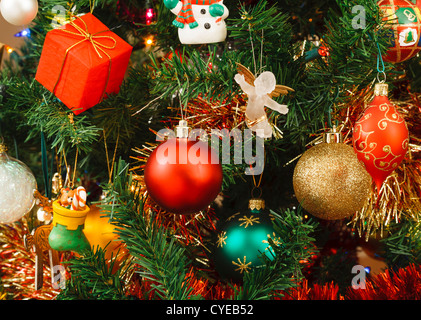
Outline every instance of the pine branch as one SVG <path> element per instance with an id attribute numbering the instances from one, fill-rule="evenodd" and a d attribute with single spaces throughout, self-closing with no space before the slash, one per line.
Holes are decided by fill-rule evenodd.
<path id="1" fill-rule="evenodd" d="M 92 120 L 97 127 L 103 128 L 107 143 L 114 143 L 118 142 L 118 148 L 121 150 L 129 150 L 133 145 L 145 143 L 146 141 L 150 141 L 155 138 L 148 129 L 159 119 L 160 111 L 153 107 L 143 108 L 151 98 L 149 91 L 150 80 L 148 70 L 144 67 L 138 66 L 130 69 L 128 76 L 123 83 L 118 94 L 109 96 L 99 104 L 92 110 L 93 115 Z"/>
<path id="2" fill-rule="evenodd" d="M 88 152 L 92 149 L 92 143 L 96 141 L 100 129 L 92 125 L 85 116 L 69 118 L 71 111 L 60 102 L 49 92 L 34 80 L 19 79 L 14 79 L 14 84 L 9 87 L 7 92 L 10 96 L 6 105 L 20 113 L 26 117 L 20 122 L 22 127 L 28 130 L 28 134 L 27 141 L 39 136 L 40 132 L 43 131 L 47 138 L 52 141 L 51 148 L 57 147 L 60 152 L 65 148 L 77 148 L 81 151 Z"/>
<path id="3" fill-rule="evenodd" d="M 118 253 L 109 260 L 105 256 L 106 246 L 104 249 L 97 247 L 92 251 L 84 253 L 84 255 L 77 257 L 65 262 L 68 267 L 71 274 L 70 280 L 66 282 L 66 286 L 57 297 L 57 300 L 122 300 L 129 299 L 126 293 L 126 287 L 125 283 L 130 269 L 130 262 L 117 260 Z M 118 262 L 118 268 L 115 268 Z"/>
<path id="4" fill-rule="evenodd" d="M 231 53 L 227 53 L 217 58 L 217 45 L 208 45 L 207 54 L 194 50 L 178 54 L 173 50 L 173 54 L 172 59 L 166 59 L 160 64 L 155 57 L 151 57 L 154 70 L 153 78 L 154 82 L 152 93 L 158 95 L 162 95 L 162 99 L 180 95 L 182 104 L 185 105 L 191 100 L 200 96 L 204 98 L 222 101 L 231 95 L 234 74 L 236 68 L 234 62 L 235 56 Z"/>
<path id="5" fill-rule="evenodd" d="M 116 167 L 113 184 L 106 188 L 108 195 L 105 203 L 101 205 L 102 210 L 112 219 L 112 223 L 117 226 L 117 232 L 126 245 L 136 264 L 140 266 L 139 275 L 152 283 L 152 292 L 154 297 L 160 299 L 174 299 L 179 300 L 199 298 L 191 295 L 193 288 L 189 285 L 192 279 L 187 277 L 188 267 L 191 263 L 187 257 L 185 248 L 179 244 L 173 234 L 156 223 L 153 216 L 147 218 L 143 208 L 143 200 L 137 195 L 130 192 L 131 179 L 128 173 L 128 166 L 124 161 L 120 161 Z"/>
<path id="6" fill-rule="evenodd" d="M 291 25 L 288 23 L 289 15 L 281 13 L 275 5 L 269 6 L 267 1 L 261 0 L 255 5 L 247 8 L 242 4 L 237 14 L 228 19 L 228 30 L 231 38 L 234 39 L 235 47 L 241 48 L 239 61 L 251 70 L 254 74 L 258 74 L 266 70 L 273 72 L 280 83 L 284 80 L 281 73 L 284 65 L 293 61 L 293 46 L 291 45 L 292 35 Z"/>
<path id="7" fill-rule="evenodd" d="M 405 219 L 398 223 L 394 222 L 390 223 L 388 236 L 379 241 L 384 245 L 384 250 L 382 256 L 385 260 L 389 268 L 402 268 L 407 266 L 412 263 L 419 264 L 421 261 L 421 236 L 419 232 L 419 222 Z"/>
<path id="8" fill-rule="evenodd" d="M 315 230 L 317 223 L 311 219 L 304 222 L 300 212 L 295 212 L 288 209 L 282 213 L 278 213 L 274 211 L 269 210 L 275 219 L 273 222 L 276 236 L 272 235 L 268 240 L 270 247 L 273 251 L 273 259 L 269 259 L 264 252 L 261 256 L 261 260 L 265 263 L 265 267 L 256 269 L 252 272 L 245 274 L 243 286 L 235 290 L 234 299 L 241 300 L 253 300 L 270 299 L 278 296 L 280 292 L 292 287 L 303 278 L 302 270 L 303 266 L 301 261 L 309 259 L 314 253 L 314 247 L 312 244 L 315 240 L 311 235 Z"/>

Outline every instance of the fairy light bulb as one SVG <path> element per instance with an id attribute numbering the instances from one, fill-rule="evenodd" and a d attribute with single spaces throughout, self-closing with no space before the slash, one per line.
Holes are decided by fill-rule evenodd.
<path id="1" fill-rule="evenodd" d="M 30 29 L 28 28 L 26 29 L 25 29 L 19 32 L 14 35 L 16 37 L 29 37 L 30 35 Z"/>
<path id="2" fill-rule="evenodd" d="M 151 24 L 155 15 L 154 12 L 153 8 L 148 8 L 146 11 L 146 24 L 149 25 Z"/>
<path id="3" fill-rule="evenodd" d="M 153 45 L 154 41 L 154 37 L 153 36 L 149 36 L 143 41 L 145 41 L 145 45 L 148 46 L 149 46 Z"/>

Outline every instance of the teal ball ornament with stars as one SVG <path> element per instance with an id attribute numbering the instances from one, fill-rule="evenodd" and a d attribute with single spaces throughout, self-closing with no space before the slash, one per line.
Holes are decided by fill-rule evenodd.
<path id="1" fill-rule="evenodd" d="M 279 240 L 277 238 L 269 211 L 265 209 L 265 205 L 264 200 L 258 199 L 251 199 L 249 202 L 249 209 L 243 212 L 239 212 L 229 217 L 217 230 L 214 246 L 213 261 L 216 271 L 223 279 L 237 283 L 242 282 L 243 278 L 246 273 L 253 272 L 254 268 L 264 267 L 265 263 L 261 257 L 264 255 L 270 260 L 274 259 L 275 255 L 273 250 L 270 245 L 268 238 L 270 237 L 276 244 Z"/>

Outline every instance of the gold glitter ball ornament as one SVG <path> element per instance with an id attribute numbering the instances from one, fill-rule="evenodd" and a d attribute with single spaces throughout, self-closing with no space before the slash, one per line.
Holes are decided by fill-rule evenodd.
<path id="1" fill-rule="evenodd" d="M 352 147 L 342 143 L 334 142 L 329 143 L 323 142 L 306 151 L 301 157 L 294 170 L 293 181 L 293 185 L 296 197 L 304 209 L 316 217 L 326 220 L 337 220 L 349 217 L 361 209 L 370 196 L 371 188 L 371 178 L 363 166 L 359 161 Z"/>

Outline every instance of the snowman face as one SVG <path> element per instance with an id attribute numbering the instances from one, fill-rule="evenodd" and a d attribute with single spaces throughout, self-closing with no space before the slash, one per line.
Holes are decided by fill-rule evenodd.
<path id="1" fill-rule="evenodd" d="M 225 25 L 224 21 L 228 16 L 228 9 L 224 6 L 222 2 L 218 3 L 223 9 L 223 14 L 220 16 L 212 16 L 211 13 L 211 6 L 205 5 L 192 5 L 192 8 L 193 14 L 200 27 L 210 31 L 211 28 L 215 26 Z"/>
<path id="2" fill-rule="evenodd" d="M 192 4 L 192 10 L 194 18 L 198 25 L 197 27 L 191 28 L 187 25 L 178 29 L 179 38 L 181 43 L 186 44 L 200 44 L 213 43 L 225 41 L 227 34 L 226 24 L 224 20 L 228 17 L 229 12 L 225 5 L 224 6 L 222 0 L 214 5 L 218 6 L 219 15 L 213 16 L 211 13 L 215 15 L 215 11 L 212 11 L 212 5 L 200 5 Z M 178 6 L 171 11 L 177 15 L 182 7 Z"/>

